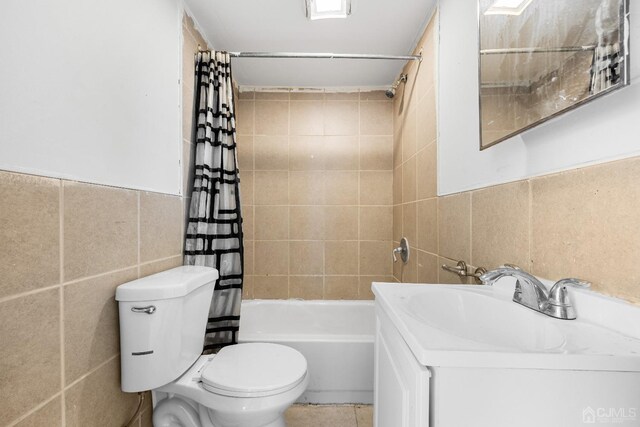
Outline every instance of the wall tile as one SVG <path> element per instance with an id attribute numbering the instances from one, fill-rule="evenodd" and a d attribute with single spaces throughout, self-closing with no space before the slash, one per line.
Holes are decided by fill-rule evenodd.
<path id="1" fill-rule="evenodd" d="M 318 136 L 295 136 L 290 138 L 289 151 L 289 160 L 290 158 L 289 170 L 295 171 L 298 170 L 306 171 L 311 170 L 324 170 L 325 166 L 325 141 L 324 137 Z"/>
<path id="2" fill-rule="evenodd" d="M 255 135 L 287 135 L 289 130 L 289 101 L 257 101 L 255 103 Z"/>
<path id="3" fill-rule="evenodd" d="M 324 245 L 324 273 L 328 275 L 357 275 L 359 267 L 358 256 L 359 246 L 357 241 L 326 241 Z"/>
<path id="4" fill-rule="evenodd" d="M 288 198 L 288 172 L 284 171 L 256 171 L 254 174 L 254 201 L 256 205 L 287 205 L 289 201 Z"/>
<path id="5" fill-rule="evenodd" d="M 324 173 L 324 185 L 325 203 L 329 205 L 358 205 L 358 171 L 328 171 Z"/>
<path id="6" fill-rule="evenodd" d="M 255 231 L 254 235 L 256 240 L 287 240 L 289 236 L 289 210 L 287 206 L 255 206 Z"/>
<path id="7" fill-rule="evenodd" d="M 0 425 L 6 425 L 56 393 L 60 390 L 60 305 L 59 288 L 17 298 L 0 303 L 0 343 L 0 397 Z"/>
<path id="8" fill-rule="evenodd" d="M 238 167 L 243 175 L 248 171 L 254 170 L 254 137 L 250 135 L 237 135 L 237 147 Z"/>
<path id="9" fill-rule="evenodd" d="M 424 200 L 417 203 L 417 247 L 420 249 L 433 254 L 437 254 L 438 250 L 438 235 L 437 212 L 437 198 L 431 198 L 433 199 Z"/>
<path id="10" fill-rule="evenodd" d="M 293 171 L 289 173 L 289 200 L 291 205 L 321 205 L 325 204 L 325 185 L 324 180 L 325 172 L 321 171 Z"/>
<path id="11" fill-rule="evenodd" d="M 358 299 L 365 300 L 372 300 L 375 298 L 371 289 L 373 282 L 391 283 L 395 282 L 393 276 L 360 276 L 359 278 Z"/>
<path id="12" fill-rule="evenodd" d="M 324 164 L 325 170 L 359 170 L 359 140 L 358 136 L 325 136 L 323 140 L 325 154 L 325 159 Z"/>
<path id="13" fill-rule="evenodd" d="M 240 173 L 240 184 L 239 184 L 241 199 L 241 206 L 251 205 L 255 205 L 254 196 L 254 171 L 244 171 Z"/>
<path id="14" fill-rule="evenodd" d="M 138 248 L 138 197 L 135 191 L 71 182 L 64 182 L 64 277 L 66 281 L 130 266 L 137 264 Z"/>
<path id="15" fill-rule="evenodd" d="M 394 169 L 393 174 L 393 204 L 402 204 L 402 191 L 403 185 L 402 187 L 403 182 L 402 177 L 402 166 L 399 166 Z"/>
<path id="16" fill-rule="evenodd" d="M 311 90 L 297 91 L 293 90 L 290 94 L 290 101 L 323 101 L 325 98 L 324 89 L 319 89 L 317 90 Z"/>
<path id="17" fill-rule="evenodd" d="M 290 276 L 289 281 L 289 298 L 301 298 L 307 300 L 321 300 L 323 297 L 323 283 L 324 281 L 322 276 Z"/>
<path id="18" fill-rule="evenodd" d="M 255 258 L 254 253 L 254 240 L 244 240 L 244 275 L 254 275 L 254 262 Z"/>
<path id="19" fill-rule="evenodd" d="M 392 240 L 395 242 L 399 242 L 402 237 L 403 226 L 402 211 L 402 205 L 394 205 L 393 208 L 393 236 Z"/>
<path id="20" fill-rule="evenodd" d="M 324 208 L 324 236 L 326 240 L 357 240 L 358 236 L 358 208 L 355 206 L 328 206 Z"/>
<path id="21" fill-rule="evenodd" d="M 257 299 L 285 299 L 289 298 L 288 285 L 288 276 L 254 276 L 254 283 L 253 296 Z"/>
<path id="22" fill-rule="evenodd" d="M 415 109 L 412 108 L 406 112 L 404 116 L 404 122 L 402 136 L 402 151 L 403 161 L 407 160 L 417 153 L 417 134 L 416 113 Z"/>
<path id="23" fill-rule="evenodd" d="M 254 142 L 255 170 L 279 170 L 284 171 L 288 170 L 289 164 L 289 149 L 287 136 L 261 136 L 254 136 Z"/>
<path id="24" fill-rule="evenodd" d="M 393 135 L 392 106 L 391 102 L 386 101 L 384 102 L 363 102 L 360 106 L 360 131 L 361 135 Z"/>
<path id="25" fill-rule="evenodd" d="M 433 143 L 419 152 L 416 158 L 417 190 L 417 196 L 418 200 L 435 197 L 437 196 L 437 144 Z"/>
<path id="26" fill-rule="evenodd" d="M 463 193 L 456 195 L 441 197 L 438 202 L 438 231 L 439 255 L 452 259 L 469 261 L 470 257 L 470 238 L 471 202 L 469 193 Z"/>
<path id="27" fill-rule="evenodd" d="M 320 241 L 291 241 L 289 244 L 289 272 L 293 275 L 318 275 L 323 274 L 324 266 L 324 261 L 323 257 L 324 249 L 324 242 Z"/>
<path id="28" fill-rule="evenodd" d="M 242 205 L 242 217 L 243 221 L 242 225 L 243 229 L 244 237 L 247 240 L 254 240 L 255 234 L 254 232 L 255 228 L 255 215 L 254 213 L 255 207 L 250 205 Z"/>
<path id="29" fill-rule="evenodd" d="M 417 196 L 417 190 L 416 183 L 417 185 L 416 174 L 416 157 L 413 157 L 402 165 L 402 202 L 405 203 L 415 201 Z"/>
<path id="30" fill-rule="evenodd" d="M 82 426 L 108 427 L 116 425 L 123 425 L 135 411 L 137 400 L 137 395 L 133 393 L 123 393 L 120 389 L 120 374 L 119 357 L 116 357 L 67 390 L 65 399 L 66 413 L 66 423 L 67 427 Z"/>
<path id="31" fill-rule="evenodd" d="M 183 265 L 183 255 L 178 255 L 173 257 L 158 261 L 155 261 L 140 265 L 140 269 L 139 276 L 141 278 L 167 270 Z"/>
<path id="32" fill-rule="evenodd" d="M 60 397 L 57 397 L 15 425 L 15 427 L 57 427 L 62 426 L 61 404 Z"/>
<path id="33" fill-rule="evenodd" d="M 360 139 L 360 170 L 393 170 L 393 136 L 362 136 Z"/>
<path id="34" fill-rule="evenodd" d="M 594 282 L 594 290 L 628 298 L 640 298 L 640 267 L 635 256 L 640 252 L 640 215 L 640 188 L 637 184 L 640 179 L 640 157 L 627 160 L 614 162 L 532 180 L 532 227 L 531 232 L 532 270 L 536 275 L 555 280 L 565 277 L 576 277 Z"/>
<path id="35" fill-rule="evenodd" d="M 438 283 L 438 259 L 437 255 L 430 254 L 419 250 L 417 250 L 415 254 L 417 261 L 417 279 L 418 283 Z"/>
<path id="36" fill-rule="evenodd" d="M 327 100 L 324 104 L 324 135 L 358 135 L 359 131 L 358 115 L 359 113 L 359 104 L 355 101 L 337 101 Z"/>
<path id="37" fill-rule="evenodd" d="M 68 385 L 118 353 L 119 349 L 119 335 L 118 306 L 114 298 L 116 287 L 121 284 L 137 279 L 138 275 L 137 267 L 123 271 L 109 274 L 64 286 L 64 326 L 65 380 Z"/>
<path id="38" fill-rule="evenodd" d="M 435 92 L 432 88 L 418 103 L 417 112 L 416 134 L 417 140 L 417 149 L 419 150 L 436 141 L 437 135 L 437 121 L 435 101 Z"/>
<path id="39" fill-rule="evenodd" d="M 254 135 L 255 111 L 255 101 L 239 100 L 236 104 L 236 114 L 237 118 L 236 123 L 236 130 L 239 135 Z"/>
<path id="40" fill-rule="evenodd" d="M 392 274 L 391 258 L 392 250 L 391 244 L 388 242 L 360 242 L 360 267 L 359 271 L 361 275 L 383 275 L 387 276 Z"/>
<path id="41" fill-rule="evenodd" d="M 416 246 L 417 240 L 417 204 L 415 203 L 402 204 L 402 207 L 403 237 L 406 237 L 409 241 L 410 246 Z"/>
<path id="42" fill-rule="evenodd" d="M 293 240 L 322 240 L 325 236 L 325 213 L 323 208 L 303 206 L 290 206 L 289 211 L 290 217 L 289 238 Z"/>
<path id="43" fill-rule="evenodd" d="M 290 99 L 290 95 L 289 90 L 285 90 L 281 91 L 255 91 L 255 100 L 264 100 L 283 101 L 287 101 Z"/>
<path id="44" fill-rule="evenodd" d="M 385 206 L 381 207 L 377 206 L 375 207 L 360 207 L 359 215 L 359 240 L 377 240 L 392 241 L 393 214 L 393 206 Z"/>
<path id="45" fill-rule="evenodd" d="M 147 262 L 155 259 L 168 257 L 180 254 L 183 248 L 182 223 L 182 207 L 180 197 L 171 196 L 155 193 L 141 192 L 140 197 L 140 262 Z"/>
<path id="46" fill-rule="evenodd" d="M 358 292 L 359 280 L 358 276 L 325 276 L 325 289 L 324 298 L 332 300 L 353 300 L 358 298 Z"/>
<path id="47" fill-rule="evenodd" d="M 361 91 L 360 94 L 360 100 L 363 101 L 385 101 L 389 102 L 389 98 L 385 95 L 386 90 L 375 90 L 371 91 Z"/>
<path id="48" fill-rule="evenodd" d="M 254 297 L 254 281 L 256 276 L 250 275 L 245 275 L 243 278 L 243 283 L 242 298 L 245 299 L 253 299 Z"/>
<path id="49" fill-rule="evenodd" d="M 254 269 L 256 275 L 287 275 L 289 272 L 288 266 L 289 258 L 289 245 L 287 241 L 254 241 L 255 252 Z"/>
<path id="50" fill-rule="evenodd" d="M 360 205 L 392 205 L 394 202 L 392 193 L 395 183 L 396 185 L 395 177 L 392 171 L 360 171 Z"/>
<path id="51" fill-rule="evenodd" d="M 291 135 L 324 135 L 324 110 L 322 101 L 291 101 L 291 125 L 290 129 Z"/>
<path id="52" fill-rule="evenodd" d="M 26 175 L 0 172 L 0 239 L 2 243 L 0 247 L 0 298 L 10 295 L 24 292 L 59 283 L 60 279 L 60 254 L 59 250 L 60 240 L 60 224 L 59 203 L 60 181 Z"/>
<path id="53" fill-rule="evenodd" d="M 359 96 L 360 96 L 359 92 L 353 91 L 355 92 L 337 92 L 325 91 L 325 99 L 328 101 L 355 101 L 359 100 Z"/>
<path id="54" fill-rule="evenodd" d="M 472 258 L 470 263 L 490 269 L 495 268 L 506 263 L 515 264 L 529 272 L 529 182 L 523 181 L 483 189 L 472 193 Z"/>

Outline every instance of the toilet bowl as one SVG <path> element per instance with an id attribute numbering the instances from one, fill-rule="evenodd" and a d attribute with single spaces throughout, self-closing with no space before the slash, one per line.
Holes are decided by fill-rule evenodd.
<path id="1" fill-rule="evenodd" d="M 231 345 L 223 348 L 215 355 L 201 355 L 213 288 L 218 275 L 215 269 L 197 266 L 183 266 L 121 285 L 116 289 L 116 299 L 119 305 L 121 353 L 121 389 L 126 392 L 152 391 L 154 404 L 153 421 L 155 427 L 285 427 L 283 412 L 305 391 L 308 384 L 307 363 L 303 355 L 289 346 L 266 343 L 252 343 Z"/>
<path id="2" fill-rule="evenodd" d="M 154 408 L 153 421 L 156 427 L 285 427 L 283 415 L 285 410 L 302 395 L 308 385 L 307 363 L 303 356 L 297 351 L 289 347 L 274 344 L 252 343 L 234 345 L 223 348 L 218 354 L 201 356 L 191 368 L 177 380 L 153 391 L 156 404 Z"/>

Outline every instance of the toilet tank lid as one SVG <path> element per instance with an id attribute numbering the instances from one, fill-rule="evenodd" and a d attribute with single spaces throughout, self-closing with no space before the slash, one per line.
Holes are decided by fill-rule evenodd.
<path id="1" fill-rule="evenodd" d="M 182 297 L 202 286 L 215 281 L 218 277 L 218 272 L 215 268 L 200 266 L 181 266 L 123 284 L 117 287 L 115 299 L 118 301 L 143 301 L 158 300 Z"/>

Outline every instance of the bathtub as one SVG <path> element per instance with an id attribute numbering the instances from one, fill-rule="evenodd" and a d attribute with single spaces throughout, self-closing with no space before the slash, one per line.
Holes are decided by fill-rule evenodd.
<path id="1" fill-rule="evenodd" d="M 239 342 L 272 342 L 290 346 L 301 352 L 307 359 L 310 378 L 309 387 L 297 402 L 322 404 L 337 403 L 373 403 L 374 351 L 375 317 L 373 301 L 312 301 L 290 300 L 253 300 L 242 302 L 239 338 Z"/>

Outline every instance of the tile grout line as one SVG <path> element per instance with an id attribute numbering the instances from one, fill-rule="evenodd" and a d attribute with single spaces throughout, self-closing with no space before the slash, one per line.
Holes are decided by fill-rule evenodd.
<path id="1" fill-rule="evenodd" d="M 59 298 L 60 320 L 60 385 L 61 389 L 60 393 L 61 397 L 60 401 L 61 409 L 61 418 L 62 426 L 66 426 L 66 410 L 65 393 L 64 389 L 66 380 L 65 375 L 65 358 L 64 343 L 65 339 L 64 330 L 64 249 L 64 185 L 61 179 L 60 183 L 59 196 L 59 212 L 60 252 L 59 258 L 60 264 L 60 279 Z"/>
<path id="2" fill-rule="evenodd" d="M 56 399 L 56 398 L 61 397 L 62 391 L 59 391 L 50 397 L 41 402 L 22 415 L 7 424 L 6 427 L 11 427 L 15 426 L 29 417 Z"/>

